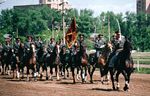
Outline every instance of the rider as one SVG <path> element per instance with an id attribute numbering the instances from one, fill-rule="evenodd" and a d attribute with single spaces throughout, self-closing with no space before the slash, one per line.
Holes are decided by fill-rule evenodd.
<path id="1" fill-rule="evenodd" d="M 37 37 L 37 41 L 35 41 L 35 48 L 36 52 L 35 53 L 37 57 L 37 62 L 38 60 L 37 52 L 39 51 L 41 44 L 42 46 L 42 41 L 40 41 L 41 37 L 42 36 L 37 36 L 36 39 Z"/>
<path id="2" fill-rule="evenodd" d="M 111 40 L 111 45 L 113 46 L 113 50 L 114 50 L 117 43 L 116 36 L 116 35 L 111 36 L 113 37 L 113 40 Z"/>
<path id="3" fill-rule="evenodd" d="M 33 44 L 32 40 L 32 36 L 28 35 L 27 38 L 27 40 L 24 45 L 25 52 L 23 58 L 22 56 L 21 62 L 25 62 L 24 61 L 25 56 L 29 53 L 30 49 L 30 44 Z"/>
<path id="4" fill-rule="evenodd" d="M 66 45 L 62 42 L 63 40 L 61 37 L 59 40 L 60 50 L 62 50 L 62 48 Z"/>
<path id="5" fill-rule="evenodd" d="M 79 34 L 79 38 L 77 42 L 78 42 L 78 44 L 86 47 L 87 49 L 87 45 L 83 37 L 84 37 L 84 34 Z M 83 57 L 80 56 L 78 56 L 81 61 L 81 59 Z M 78 53 L 80 50 L 80 48 L 78 48 Z M 86 53 L 87 57 L 88 59 L 88 55 Z M 80 54 L 79 53 L 79 55 L 80 55 Z"/>
<path id="6" fill-rule="evenodd" d="M 48 53 L 46 57 L 49 57 L 52 53 L 54 49 L 55 45 L 55 41 L 54 40 L 56 39 L 52 38 L 49 40 L 52 41 L 48 44 L 47 51 Z"/>
<path id="7" fill-rule="evenodd" d="M 10 45 L 10 40 L 6 40 L 6 45 L 4 47 L 4 56 L 5 58 L 10 50 L 10 48 L 12 48 Z"/>
<path id="8" fill-rule="evenodd" d="M 95 45 L 96 53 L 95 61 L 94 59 L 95 63 L 97 62 L 99 57 L 100 57 L 101 53 L 102 50 L 104 45 L 106 44 L 105 40 L 102 39 L 103 35 L 104 34 L 99 34 L 98 36 L 98 40 L 96 40 L 97 45 L 96 43 Z"/>
<path id="9" fill-rule="evenodd" d="M 16 38 L 17 42 L 14 43 L 13 48 L 14 48 L 14 52 L 15 56 L 18 56 L 18 49 L 20 48 L 21 40 L 20 42 L 21 38 Z M 19 59 L 17 60 L 18 62 L 16 63 L 20 63 Z"/>

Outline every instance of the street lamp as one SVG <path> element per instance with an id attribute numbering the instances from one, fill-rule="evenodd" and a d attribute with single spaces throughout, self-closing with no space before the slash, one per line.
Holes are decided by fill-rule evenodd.
<path id="1" fill-rule="evenodd" d="M 109 43 L 110 41 L 110 25 L 109 16 L 108 14 L 108 19 L 103 19 L 103 21 L 108 20 L 108 31 Z"/>
<path id="2" fill-rule="evenodd" d="M 118 19 L 116 19 L 116 20 L 118 24 L 120 36 L 120 41 L 121 39 L 121 32 L 120 25 Z"/>
<path id="3" fill-rule="evenodd" d="M 61 6 L 62 4 L 62 9 L 61 11 L 56 11 L 56 13 L 61 12 L 62 11 L 63 21 L 63 35 L 64 45 L 65 43 L 65 15 L 66 17 L 67 13 L 65 13 L 66 8 L 65 10 L 64 5 L 65 3 L 68 4 L 68 2 L 64 2 L 64 0 L 61 1 L 63 2 L 58 5 Z"/>

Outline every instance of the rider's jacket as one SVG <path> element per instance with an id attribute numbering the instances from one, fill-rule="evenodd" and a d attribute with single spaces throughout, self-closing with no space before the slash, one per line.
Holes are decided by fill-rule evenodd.
<path id="1" fill-rule="evenodd" d="M 3 48 L 3 46 L 0 46 L 0 52 L 2 52 Z"/>
<path id="2" fill-rule="evenodd" d="M 26 41 L 24 45 L 25 51 L 25 53 L 29 53 L 30 49 L 30 44 L 34 44 L 32 43 L 34 42 Z"/>
<path id="3" fill-rule="evenodd" d="M 96 43 L 98 43 L 94 45 L 96 46 L 94 46 L 97 52 L 98 51 L 102 51 L 102 47 L 101 49 L 100 47 L 106 44 L 105 40 L 97 40 Z"/>
<path id="4" fill-rule="evenodd" d="M 39 50 L 42 43 L 42 41 L 35 41 L 35 49 L 38 51 Z"/>
<path id="5" fill-rule="evenodd" d="M 9 45 L 5 45 L 4 50 L 4 55 L 6 55 L 10 50 L 10 48 L 13 48 Z"/>
<path id="6" fill-rule="evenodd" d="M 19 47 L 20 49 L 20 43 L 16 42 L 16 44 L 15 42 L 13 46 L 14 50 L 14 53 L 17 54 L 18 52 Z"/>
<path id="7" fill-rule="evenodd" d="M 60 50 L 66 45 L 64 43 L 60 43 Z"/>
<path id="8" fill-rule="evenodd" d="M 55 43 L 49 43 L 47 49 L 48 53 L 52 53 L 54 49 L 55 45 Z"/>

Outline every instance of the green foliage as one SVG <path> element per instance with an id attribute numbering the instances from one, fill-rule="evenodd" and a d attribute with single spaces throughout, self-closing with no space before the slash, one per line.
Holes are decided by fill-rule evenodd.
<path id="1" fill-rule="evenodd" d="M 75 15 L 76 23 L 79 27 L 77 29 L 78 33 L 82 33 L 86 36 L 84 38 L 87 43 L 88 47 L 88 49 L 93 49 L 94 45 L 90 42 L 87 41 L 92 33 L 94 33 L 103 34 L 104 36 L 105 41 L 108 41 L 108 20 L 109 18 L 110 28 L 110 36 L 114 35 L 116 31 L 120 30 L 117 22 L 118 19 L 122 35 L 127 36 L 127 37 L 132 36 L 132 38 L 135 49 L 140 48 L 140 51 L 149 50 L 150 50 L 150 40 L 149 42 L 150 34 L 150 27 L 149 29 L 150 23 L 150 14 L 147 14 L 147 18 L 145 14 L 141 12 L 137 15 L 134 13 L 127 11 L 124 17 L 122 13 L 116 14 L 110 11 L 106 12 L 102 12 L 98 17 L 93 17 L 93 11 L 91 10 L 84 9 L 80 10 L 80 12 L 76 9 L 68 9 L 65 11 L 67 14 L 65 17 L 66 27 L 66 31 L 65 29 L 66 33 L 68 29 L 71 22 L 73 18 Z M 49 40 L 52 36 L 52 30 L 54 33 L 54 37 L 57 42 L 59 40 L 58 39 L 63 37 L 62 30 L 63 30 L 62 25 L 62 12 L 60 12 L 56 13 L 56 9 L 51 9 L 46 5 L 44 5 L 44 6 L 40 8 L 36 8 L 32 7 L 26 9 L 20 8 L 2 10 L 0 16 L 0 36 L 3 38 L 0 38 L 0 42 L 3 42 L 3 45 L 5 40 L 4 41 L 3 35 L 7 33 L 12 34 L 12 31 L 16 33 L 12 35 L 16 38 L 17 37 L 16 30 L 18 30 L 18 34 L 20 38 L 21 37 L 23 43 L 26 39 L 26 36 L 29 35 L 37 36 L 38 35 L 42 36 L 42 41 L 49 43 Z M 43 36 L 44 33 L 47 36 Z"/>

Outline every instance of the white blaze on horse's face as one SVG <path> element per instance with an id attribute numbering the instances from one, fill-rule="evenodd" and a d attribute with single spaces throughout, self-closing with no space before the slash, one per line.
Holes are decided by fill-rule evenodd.
<path id="1" fill-rule="evenodd" d="M 108 45 L 110 47 L 111 53 L 112 51 L 112 47 L 113 47 L 109 42 Z"/>
<path id="2" fill-rule="evenodd" d="M 57 45 L 58 50 L 57 50 L 59 54 L 60 52 L 60 45 Z"/>
<path id="3" fill-rule="evenodd" d="M 31 48 L 32 46 L 32 51 L 35 52 L 35 47 L 32 43 Z"/>
<path id="4" fill-rule="evenodd" d="M 13 52 L 14 52 L 14 49 L 10 50 Z"/>

